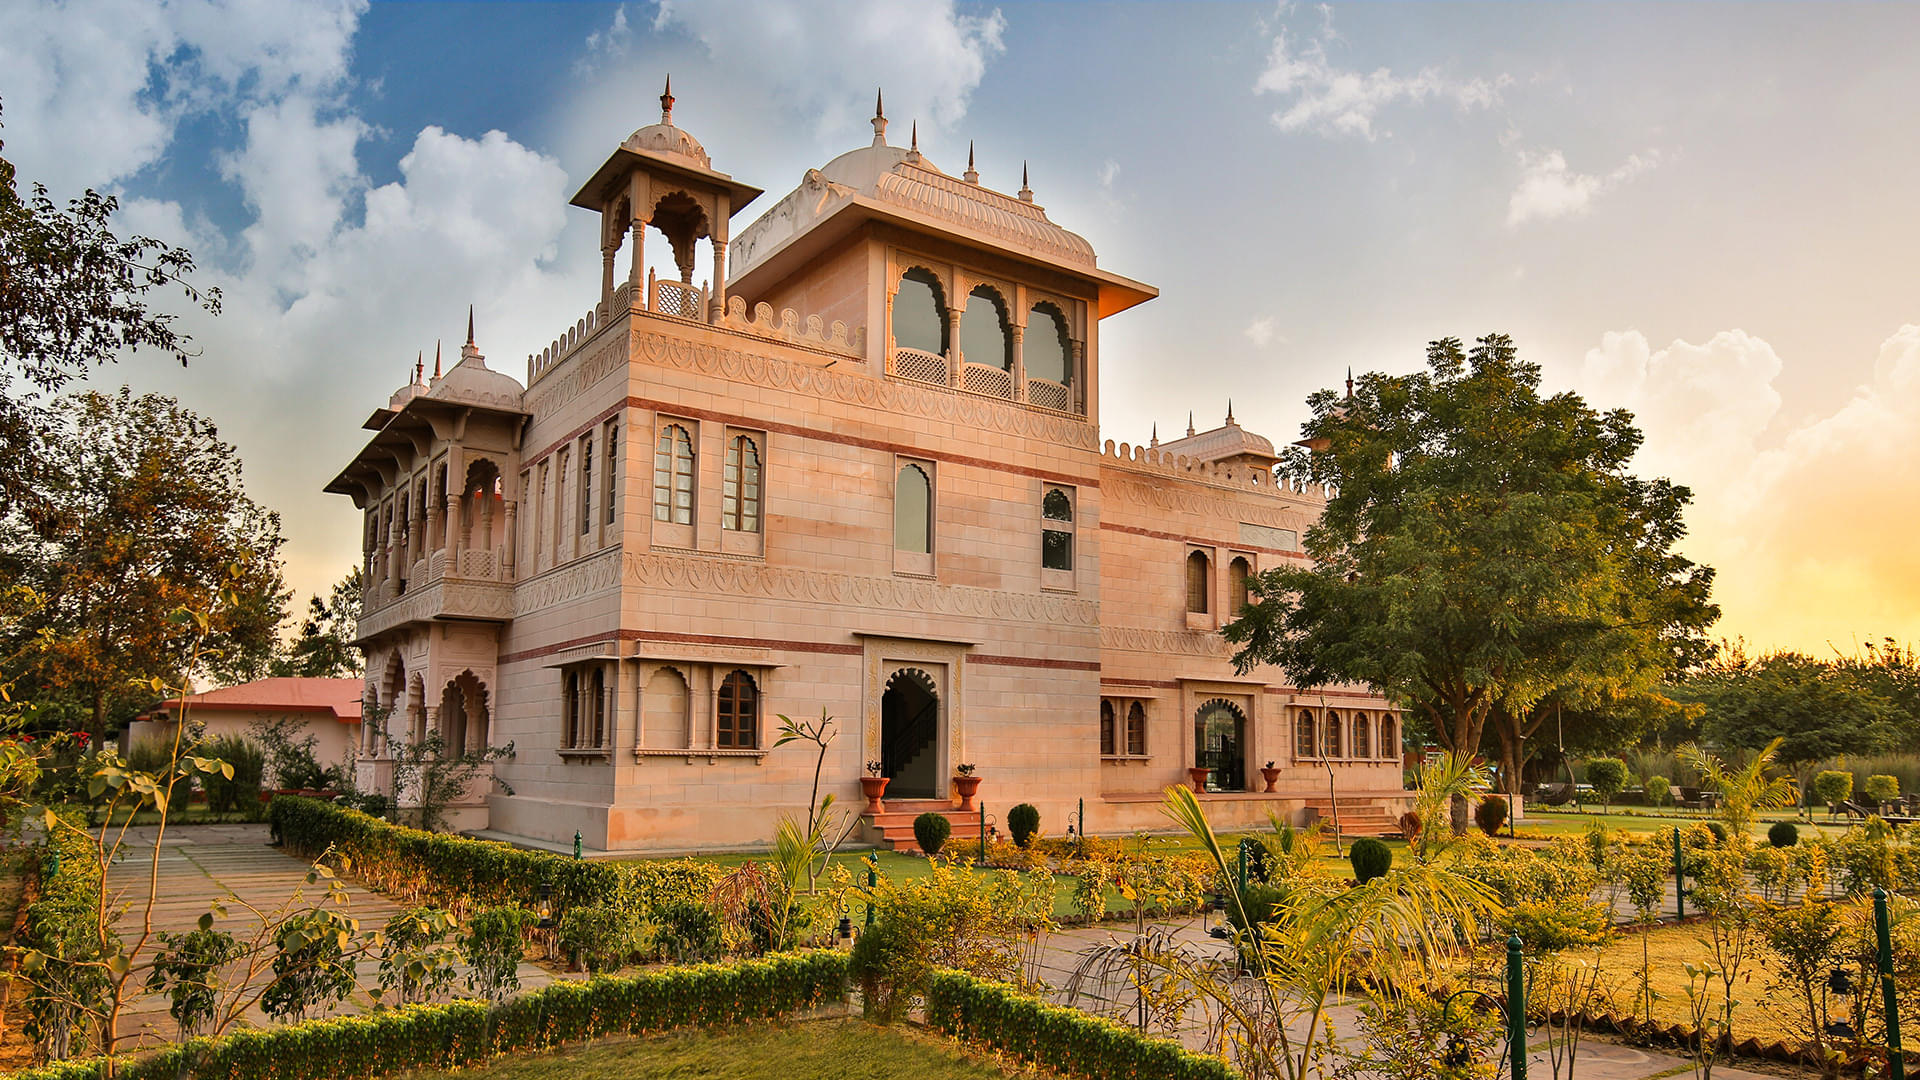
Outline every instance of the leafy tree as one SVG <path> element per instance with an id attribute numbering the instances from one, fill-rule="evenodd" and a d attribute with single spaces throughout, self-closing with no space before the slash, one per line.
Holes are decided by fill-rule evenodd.
<path id="1" fill-rule="evenodd" d="M 354 644 L 362 600 L 362 570 L 356 566 L 341 580 L 334 585 L 324 600 L 317 594 L 310 598 L 309 610 L 297 637 L 282 655 L 274 660 L 271 671 L 277 676 L 318 677 L 355 677 L 364 671 L 361 654 Z"/>
<path id="2" fill-rule="evenodd" d="M 1518 789 L 1520 742 L 1553 713 L 1543 705 L 1555 698 L 1596 703 L 1650 689 L 1668 672 L 1707 652 L 1701 632 L 1718 614 L 1708 599 L 1713 572 L 1674 553 L 1690 492 L 1665 480 L 1641 480 L 1626 470 L 1642 439 L 1627 411 L 1597 412 L 1576 394 L 1541 395 L 1539 366 L 1519 360 L 1510 338 L 1491 334 L 1467 352 L 1456 338 L 1430 344 L 1426 371 L 1404 376 L 1367 375 L 1346 400 L 1323 390 L 1308 400 L 1315 415 L 1304 427 L 1312 454 L 1295 451 L 1285 466 L 1299 477 L 1332 486 L 1324 514 L 1303 541 L 1313 565 L 1265 570 L 1250 583 L 1257 600 L 1223 630 L 1240 671 L 1275 663 L 1298 686 L 1363 683 L 1426 719 L 1443 748 L 1474 754 L 1490 721 L 1501 739 L 1510 788 Z M 1456 828 L 1465 828 L 1465 802 L 1455 803 Z"/>
<path id="3" fill-rule="evenodd" d="M 1619 794 L 1624 789 L 1628 774 L 1625 762 L 1615 757 L 1600 757 L 1587 761 L 1587 777 L 1596 794 L 1602 798 L 1604 811 L 1610 809 L 1611 799 Z"/>
<path id="4" fill-rule="evenodd" d="M 89 189 L 62 209 L 50 200 L 43 185 L 33 184 L 29 194 L 19 192 L 15 166 L 0 156 L 0 514 L 33 500 L 43 481 L 58 479 L 57 466 L 36 453 L 44 424 L 37 394 L 54 392 L 98 365 L 114 360 L 122 350 L 156 349 L 185 364 L 194 354 L 190 336 L 176 327 L 176 315 L 151 309 L 146 299 L 153 290 L 177 287 L 189 302 L 217 315 L 221 302 L 218 288 L 202 291 L 188 281 L 195 268 L 191 253 L 147 237 L 119 238 L 109 226 L 118 200 Z"/>
<path id="5" fill-rule="evenodd" d="M 163 395 L 138 396 L 125 389 L 114 395 L 87 392 L 60 399 L 39 452 L 50 469 L 33 506 L 0 519 L 0 561 L 46 600 L 18 624 L 31 672 L 50 697 L 65 698 L 86 709 L 95 745 L 103 745 L 111 707 L 146 703 L 133 695 L 133 682 L 176 679 L 193 625 L 172 618 L 176 610 L 214 611 L 206 630 L 206 669 L 218 681 L 252 677 L 272 653 L 286 598 L 278 557 L 282 539 L 278 517 L 246 496 L 235 449 L 218 439 L 214 425 Z M 216 606 L 212 598 L 222 589 L 234 599 Z"/>

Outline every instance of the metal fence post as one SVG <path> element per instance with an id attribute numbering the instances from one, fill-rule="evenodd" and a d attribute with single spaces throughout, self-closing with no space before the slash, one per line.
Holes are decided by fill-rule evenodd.
<path id="1" fill-rule="evenodd" d="M 1527 1005 L 1522 953 L 1523 943 L 1518 934 L 1511 934 L 1507 941 L 1508 1052 L 1511 1063 L 1511 1080 L 1526 1080 L 1527 1062 Z"/>
<path id="2" fill-rule="evenodd" d="M 984 865 L 988 857 L 986 822 L 987 818 L 984 800 L 978 801 L 979 819 L 980 862 Z"/>
<path id="3" fill-rule="evenodd" d="M 867 884 L 869 891 L 866 907 L 865 924 L 868 929 L 874 925 L 874 905 L 871 892 L 877 888 L 877 875 L 875 867 L 870 864 L 868 869 Z"/>
<path id="4" fill-rule="evenodd" d="M 1904 1064 L 1892 962 L 1888 894 L 1884 888 L 1876 887 L 1873 893 L 1877 943 L 1877 969 L 1882 990 L 1886 1029 L 1886 1045 L 1890 1080 L 1904 1080 Z"/>
<path id="5" fill-rule="evenodd" d="M 1680 829 L 1676 826 L 1673 831 L 1673 863 L 1675 886 L 1676 912 L 1677 919 L 1684 920 L 1685 914 L 1685 867 Z"/>

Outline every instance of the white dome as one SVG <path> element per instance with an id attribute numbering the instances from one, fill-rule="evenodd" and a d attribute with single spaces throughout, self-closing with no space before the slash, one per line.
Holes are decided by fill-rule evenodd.
<path id="1" fill-rule="evenodd" d="M 710 157 L 699 142 L 691 134 L 669 123 L 659 123 L 638 129 L 621 144 L 624 149 L 647 152 L 681 158 L 703 169 L 711 169 Z"/>

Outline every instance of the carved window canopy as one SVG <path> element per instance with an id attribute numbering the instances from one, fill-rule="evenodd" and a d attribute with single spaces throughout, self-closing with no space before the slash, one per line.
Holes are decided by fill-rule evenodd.
<path id="1" fill-rule="evenodd" d="M 757 765 L 761 764 L 763 759 L 770 751 L 765 748 L 739 749 L 725 748 L 659 748 L 635 747 L 633 751 L 635 759 L 674 757 L 684 757 L 686 764 L 694 764 L 696 758 L 705 758 L 708 764 L 716 764 L 720 758 L 747 758 Z"/>

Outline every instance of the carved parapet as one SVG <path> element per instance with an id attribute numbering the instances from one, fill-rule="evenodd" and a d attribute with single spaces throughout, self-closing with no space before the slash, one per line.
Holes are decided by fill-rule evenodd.
<path id="1" fill-rule="evenodd" d="M 801 316 L 792 309 L 782 309 L 776 318 L 773 308 L 767 302 L 756 303 L 750 316 L 744 298 L 728 297 L 726 310 L 720 325 L 724 328 L 755 336 L 834 352 L 853 357 L 864 356 L 865 327 L 849 329 L 842 320 L 834 320 L 829 326 L 817 315 L 806 316 L 803 324 Z"/>
<path id="2" fill-rule="evenodd" d="M 409 591 L 395 602 L 364 614 L 357 625 L 357 641 L 367 642 L 387 632 L 412 623 L 424 623 L 442 619 L 474 620 L 504 622 L 513 617 L 513 585 L 504 582 L 484 580 L 455 580 L 439 580 Z"/>
<path id="3" fill-rule="evenodd" d="M 1319 502 L 1323 502 L 1336 492 L 1332 486 L 1269 470 L 1204 461 L 1155 449 L 1106 439 L 1103 450 L 1104 464 L 1127 468 L 1135 471 L 1175 476 L 1217 486 L 1243 489 Z"/>

